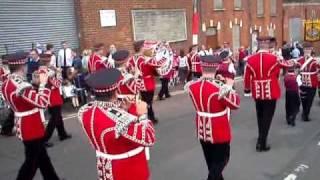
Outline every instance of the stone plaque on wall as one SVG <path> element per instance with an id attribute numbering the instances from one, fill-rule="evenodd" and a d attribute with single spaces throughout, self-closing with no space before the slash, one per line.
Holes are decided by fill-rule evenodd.
<path id="1" fill-rule="evenodd" d="M 132 10 L 132 14 L 133 30 L 134 40 L 146 40 L 144 39 L 153 40 L 165 40 L 170 42 L 174 42 L 187 40 L 186 12 L 186 9 L 150 9 L 146 10 Z"/>

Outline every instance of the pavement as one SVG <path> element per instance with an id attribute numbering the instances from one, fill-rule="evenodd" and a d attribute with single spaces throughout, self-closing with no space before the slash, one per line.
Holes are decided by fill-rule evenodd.
<path id="1" fill-rule="evenodd" d="M 311 113 L 312 122 L 302 122 L 299 115 L 296 122 L 297 126 L 293 128 L 286 125 L 285 118 L 285 114 L 284 99 L 279 100 L 270 133 L 269 140 L 272 148 L 271 151 L 264 153 L 257 153 L 255 150 L 255 144 L 257 136 L 257 125 L 253 99 L 241 96 L 241 109 L 232 112 L 233 140 L 231 146 L 231 156 L 230 161 L 224 172 L 225 180 L 319 180 L 320 154 L 320 123 L 319 98 L 316 96 Z M 159 118 L 160 122 L 156 127 L 157 139 L 155 146 L 151 148 L 151 154 L 150 167 L 153 180 L 206 180 L 207 170 L 201 148 L 199 143 L 195 136 L 195 128 L 194 119 L 195 113 L 190 99 L 182 90 L 182 86 L 177 86 L 173 91 L 174 96 L 163 101 L 156 101 L 154 107 L 156 114 Z M 49 153 L 58 174 L 70 180 L 96 180 L 95 155 L 77 119 L 75 112 L 64 108 L 65 125 L 68 131 L 73 135 L 73 139 L 63 142 L 59 142 L 55 134 L 51 141 L 56 145 L 49 149 Z M 10 180 L 15 179 L 18 170 L 23 161 L 23 145 L 17 138 L 13 137 L 10 138 L 0 137 L 0 180 Z M 237 83 L 236 88 L 242 95 L 243 89 L 241 83 Z M 34 180 L 40 180 L 41 176 L 39 172 Z"/>

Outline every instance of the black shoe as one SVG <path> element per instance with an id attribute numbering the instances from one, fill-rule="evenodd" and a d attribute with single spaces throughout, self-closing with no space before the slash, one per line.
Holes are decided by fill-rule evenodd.
<path id="1" fill-rule="evenodd" d="M 158 95 L 158 100 L 161 100 L 159 101 L 164 100 L 164 98 L 159 96 Z"/>
<path id="2" fill-rule="evenodd" d="M 172 96 L 170 94 L 165 96 L 166 98 L 170 98 Z"/>
<path id="3" fill-rule="evenodd" d="M 266 152 L 270 150 L 272 148 L 270 146 L 266 144 L 264 145 L 263 145 L 259 143 L 257 143 L 256 147 L 256 151 L 259 152 Z"/>
<path id="4" fill-rule="evenodd" d="M 158 119 L 154 118 L 156 119 L 150 120 L 152 121 L 154 125 L 158 124 Z"/>
<path id="5" fill-rule="evenodd" d="M 69 134 L 64 135 L 66 136 L 59 137 L 60 142 L 61 141 L 64 141 L 73 137 Z"/>
<path id="6" fill-rule="evenodd" d="M 308 117 L 303 115 L 302 118 L 302 119 L 304 122 L 308 122 L 312 120 Z"/>
<path id="7" fill-rule="evenodd" d="M 49 142 L 45 142 L 45 146 L 46 148 L 50 148 L 54 146 L 54 144 Z"/>

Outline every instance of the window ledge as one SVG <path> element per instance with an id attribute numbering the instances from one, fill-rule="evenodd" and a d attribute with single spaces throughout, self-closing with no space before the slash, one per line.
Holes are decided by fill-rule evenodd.
<path id="1" fill-rule="evenodd" d="M 242 8 L 234 8 L 234 11 L 244 11 L 244 9 Z"/>
<path id="2" fill-rule="evenodd" d="M 223 8 L 219 9 L 221 8 L 217 9 L 214 9 L 214 11 L 225 11 L 227 9 Z"/>
<path id="3" fill-rule="evenodd" d="M 257 18 L 264 18 L 266 16 L 262 15 L 257 15 Z"/>
<path id="4" fill-rule="evenodd" d="M 269 16 L 273 17 L 277 17 L 277 14 L 272 14 Z"/>

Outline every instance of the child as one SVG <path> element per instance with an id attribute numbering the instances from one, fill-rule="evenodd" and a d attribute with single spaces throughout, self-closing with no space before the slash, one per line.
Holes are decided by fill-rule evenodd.
<path id="1" fill-rule="evenodd" d="M 286 106 L 286 119 L 289 126 L 295 126 L 295 120 L 297 113 L 298 115 L 300 105 L 299 88 L 297 80 L 298 80 L 296 73 L 295 75 L 295 71 L 294 67 L 288 69 L 288 73 L 285 75 L 284 80 L 286 91 L 285 108 Z"/>
<path id="2" fill-rule="evenodd" d="M 76 91 L 76 87 L 73 83 L 74 80 L 77 73 L 73 66 L 72 68 L 68 68 L 67 73 L 67 78 L 64 83 L 64 94 L 65 98 L 71 98 L 73 107 L 76 108 L 78 108 L 80 106 L 78 96 Z"/>

